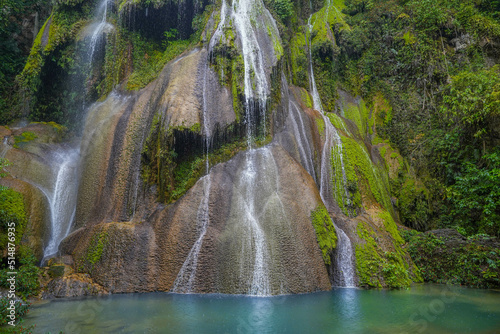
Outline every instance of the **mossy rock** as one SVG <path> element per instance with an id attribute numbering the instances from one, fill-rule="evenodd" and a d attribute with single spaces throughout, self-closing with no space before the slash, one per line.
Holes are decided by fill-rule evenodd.
<path id="1" fill-rule="evenodd" d="M 358 236 L 363 242 L 355 245 L 356 265 L 360 286 L 376 288 L 386 287 L 393 288 L 407 288 L 411 283 L 411 276 L 414 272 L 410 269 L 412 264 L 408 263 L 407 255 L 400 247 L 401 238 L 394 223 L 391 219 L 383 224 L 390 227 L 388 230 L 390 236 L 385 235 L 366 222 L 362 221 L 358 221 L 356 232 Z M 385 240 L 390 243 L 393 242 L 392 246 L 383 245 L 380 240 Z"/>
<path id="2" fill-rule="evenodd" d="M 324 262 L 328 266 L 332 264 L 331 259 L 332 255 L 337 245 L 337 237 L 335 228 L 327 210 L 324 205 L 319 205 L 315 210 L 311 212 L 311 217 L 312 223 L 316 232 L 318 243 L 321 250 Z"/>
<path id="3" fill-rule="evenodd" d="M 48 273 L 51 278 L 61 277 L 64 276 L 67 271 L 66 268 L 66 266 L 62 264 L 56 264 L 51 266 L 50 266 L 48 270 Z"/>

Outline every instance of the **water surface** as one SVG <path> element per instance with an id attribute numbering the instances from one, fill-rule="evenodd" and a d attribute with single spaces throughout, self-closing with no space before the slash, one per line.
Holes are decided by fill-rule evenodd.
<path id="1" fill-rule="evenodd" d="M 335 289 L 329 292 L 272 297 L 257 297 L 222 295 L 187 295 L 166 293 L 128 294 L 97 298 L 55 300 L 34 305 L 25 324 L 37 324 L 35 333 L 99 333 L 385 333 L 500 333 L 500 292 L 439 285 L 419 285 L 407 290 L 398 291 L 378 290 L 365 290 L 350 288 Z"/>

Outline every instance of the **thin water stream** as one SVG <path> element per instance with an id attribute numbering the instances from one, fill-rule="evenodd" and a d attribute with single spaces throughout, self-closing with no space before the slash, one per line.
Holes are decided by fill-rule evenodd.
<path id="1" fill-rule="evenodd" d="M 308 20 L 309 33 L 307 37 L 307 42 L 309 53 L 309 75 L 314 108 L 320 112 L 325 126 L 325 140 L 322 150 L 320 180 L 320 194 L 324 203 L 327 207 L 331 204 L 329 198 L 333 198 L 334 193 L 340 193 L 344 195 L 340 200 L 348 200 L 347 187 L 347 181 L 343 162 L 342 141 L 337 131 L 325 114 L 322 106 L 315 79 L 311 52 L 312 46 L 312 42 L 311 38 L 313 26 L 311 22 L 312 14 Z M 344 231 L 337 226 L 332 220 L 336 230 L 338 239 L 336 252 L 337 254 L 336 262 L 342 277 L 338 277 L 338 285 L 346 287 L 355 287 L 354 255 L 351 242 Z M 332 155 L 339 158 L 339 164 L 334 167 L 341 169 L 341 178 L 335 177 L 338 173 L 334 173 L 332 166 Z M 334 189 L 331 188 L 333 182 Z"/>

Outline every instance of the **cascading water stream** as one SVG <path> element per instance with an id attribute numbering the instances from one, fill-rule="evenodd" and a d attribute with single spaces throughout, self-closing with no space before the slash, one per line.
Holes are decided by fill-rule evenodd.
<path id="1" fill-rule="evenodd" d="M 90 40 L 89 55 L 89 62 L 92 62 L 95 53 L 96 47 L 102 35 L 105 30 L 109 25 L 107 22 L 107 12 L 108 4 L 109 0 L 103 0 L 98 9 L 97 17 L 101 17 L 100 22 L 96 25 L 91 34 Z"/>
<path id="2" fill-rule="evenodd" d="M 44 256 L 42 262 L 46 259 L 54 255 L 58 252 L 58 248 L 61 242 L 69 233 L 71 229 L 71 225 L 74 219 L 76 209 L 76 205 L 78 185 L 78 174 L 79 150 L 73 150 L 61 153 L 59 157 L 60 162 L 58 166 L 56 180 L 54 188 L 51 192 L 44 192 L 48 199 L 50 208 L 51 226 L 51 232 L 49 241 L 43 252 Z"/>
<path id="3" fill-rule="evenodd" d="M 310 75 L 309 78 L 311 91 L 313 99 L 313 105 L 316 110 L 323 112 L 321 101 L 319 94 L 317 90 L 313 68 L 312 59 L 312 44 L 311 37 L 313 26 L 311 23 L 312 13 L 311 15 L 308 19 L 308 26 L 309 34 L 306 41 L 307 43 L 308 41 L 309 60 L 309 71 Z"/>
<path id="4" fill-rule="evenodd" d="M 56 173 L 55 183 L 52 191 L 43 191 L 47 198 L 50 206 L 51 228 L 50 238 L 47 245 L 44 249 L 44 257 L 42 262 L 51 257 L 57 254 L 60 243 L 71 231 L 72 223 L 75 217 L 79 182 L 79 168 L 81 160 L 80 149 L 74 150 L 67 150 L 59 153 L 58 158 L 59 164 Z M 91 25 L 90 40 L 90 45 L 86 60 L 91 70 L 93 67 L 93 63 L 97 45 L 102 35 L 110 25 L 107 21 L 107 11 L 109 0 L 103 0 L 100 4 L 96 12 L 96 17 L 100 18 L 99 23 Z M 83 109 L 85 109 L 85 100 Z"/>
<path id="5" fill-rule="evenodd" d="M 267 97 L 269 91 L 264 60 L 255 29 L 252 25 L 250 18 L 257 15 L 256 6 L 265 9 L 261 0 L 254 1 L 248 0 L 233 1 L 232 6 L 228 8 L 225 0 L 223 0 L 221 7 L 221 19 L 213 35 L 208 44 L 207 66 L 204 74 L 203 99 L 203 121 L 205 142 L 204 146 L 206 157 L 206 176 L 202 178 L 204 193 L 197 212 L 197 228 L 199 236 L 192 248 L 177 277 L 173 288 L 173 292 L 192 292 L 195 280 L 199 255 L 209 222 L 209 197 L 211 183 L 208 156 L 210 145 L 210 122 L 206 102 L 206 84 L 209 60 L 212 55 L 214 47 L 223 39 L 223 30 L 228 22 L 228 16 L 232 17 L 230 22 L 235 26 L 241 42 L 244 67 L 245 117 L 247 136 L 247 142 L 249 149 L 246 156 L 244 169 L 238 182 L 238 187 L 242 200 L 243 205 L 241 223 L 247 231 L 248 238 L 243 244 L 244 259 L 241 264 L 242 272 L 250 266 L 252 274 L 250 278 L 248 294 L 262 296 L 271 294 L 268 270 L 269 255 L 265 234 L 258 219 L 258 208 L 256 204 L 257 165 L 256 160 L 261 154 L 272 155 L 266 147 L 258 150 L 253 149 L 257 125 L 256 112 L 260 112 L 265 124 L 265 117 Z"/>
<path id="6" fill-rule="evenodd" d="M 244 67 L 245 116 L 245 120 L 247 127 L 247 142 L 251 149 L 256 135 L 253 131 L 256 126 L 255 112 L 257 107 L 263 117 L 263 124 L 266 123 L 265 116 L 267 95 L 269 90 L 265 69 L 265 65 L 263 57 L 263 53 L 260 47 L 254 27 L 252 25 L 251 18 L 257 15 L 256 7 L 265 8 L 261 0 L 251 1 L 253 0 L 233 0 L 232 7 L 232 18 L 238 32 L 241 42 Z"/>
<path id="7" fill-rule="evenodd" d="M 340 137 L 328 118 L 324 113 L 315 80 L 311 54 L 312 44 L 311 38 L 313 26 L 311 23 L 312 13 L 308 20 L 309 33 L 307 38 L 309 53 L 309 64 L 311 92 L 313 96 L 313 102 L 314 108 L 320 112 L 325 125 L 325 141 L 322 150 L 320 180 L 320 194 L 325 205 L 329 205 L 328 199 L 333 196 L 330 185 L 334 180 L 335 188 L 343 192 L 345 197 L 341 200 L 347 201 L 349 198 L 347 191 L 347 186 L 346 177 L 343 160 L 342 142 Z M 351 241 L 344 231 L 337 226 L 332 220 L 338 236 L 337 247 L 337 255 L 336 262 L 342 277 L 340 277 L 340 285 L 347 287 L 355 287 L 353 260 L 354 258 Z M 332 177 L 334 174 L 331 165 L 332 155 L 338 157 L 340 161 L 338 168 L 341 168 L 341 179 Z"/>
<path id="8" fill-rule="evenodd" d="M 264 296 L 271 294 L 269 278 L 269 252 L 267 245 L 266 236 L 259 220 L 255 200 L 257 195 L 256 190 L 257 165 L 256 161 L 259 154 L 252 146 L 255 139 L 257 123 L 255 110 L 256 106 L 263 116 L 261 123 L 265 125 L 266 102 L 269 90 L 263 55 L 252 20 L 259 14 L 257 9 L 266 10 L 261 0 L 233 0 L 232 7 L 232 18 L 241 41 L 244 69 L 245 113 L 245 119 L 247 130 L 247 141 L 249 149 L 246 155 L 246 164 L 242 176 L 240 187 L 244 205 L 244 219 L 249 231 L 249 239 L 246 245 L 247 249 L 243 249 L 243 254 L 253 253 L 254 258 L 252 279 L 249 291 L 249 295 Z M 265 156 L 271 154 L 268 148 L 261 148 Z"/>
<path id="9" fill-rule="evenodd" d="M 307 171 L 313 178 L 315 182 L 317 182 L 313 159 L 313 155 L 305 134 L 306 132 L 303 120 L 299 109 L 297 105 L 291 100 L 289 100 L 289 110 L 293 125 L 299 151 L 304 164 Z M 298 119 L 300 123 L 300 130 L 298 124 L 296 119 Z"/>
<path id="10" fill-rule="evenodd" d="M 209 64 L 208 57 L 211 57 L 209 52 L 205 69 L 203 81 L 203 131 L 204 137 L 203 146 L 205 157 L 205 171 L 206 175 L 202 178 L 203 184 L 203 196 L 198 207 L 197 216 L 197 232 L 199 236 L 192 247 L 177 276 L 173 286 L 172 291 L 178 293 L 190 293 L 194 292 L 193 287 L 196 277 L 198 263 L 198 259 L 206 232 L 209 224 L 210 218 L 209 204 L 211 183 L 209 156 L 211 138 L 210 129 L 210 120 L 208 115 L 206 90 L 207 82 L 207 74 L 209 70 Z"/>

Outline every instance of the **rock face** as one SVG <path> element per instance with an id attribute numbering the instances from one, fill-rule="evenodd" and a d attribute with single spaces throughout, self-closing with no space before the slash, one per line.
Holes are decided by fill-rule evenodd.
<path id="1" fill-rule="evenodd" d="M 94 296 L 107 294 L 108 292 L 98 285 L 92 282 L 92 281 L 87 274 L 71 274 L 71 275 L 54 279 L 47 284 L 42 295 L 41 299 L 65 298 L 85 296 Z"/>
<path id="2" fill-rule="evenodd" d="M 81 147 L 82 155 L 82 174 L 76 216 L 76 228 L 81 227 L 90 222 L 97 222 L 105 220 L 128 220 L 135 211 L 139 209 L 138 198 L 141 185 L 140 175 L 141 171 L 141 157 L 155 116 L 166 134 L 178 131 L 179 137 L 171 137 L 172 141 L 182 141 L 183 136 L 199 136 L 201 129 L 200 125 L 203 106 L 203 90 L 207 90 L 207 95 L 214 97 L 206 107 L 211 119 L 211 134 L 234 123 L 235 117 L 230 94 L 227 89 L 221 86 L 206 63 L 207 49 L 195 49 L 182 55 L 167 65 L 160 75 L 158 79 L 136 94 L 131 96 L 112 93 L 104 102 L 98 103 L 91 109 L 87 119 Z M 203 87 L 206 78 L 208 87 Z"/>
<path id="3" fill-rule="evenodd" d="M 54 123 L 30 123 L 25 126 L 11 129 L 0 127 L 0 155 L 7 159 L 10 164 L 5 170 L 9 176 L 0 179 L 0 184 L 11 188 L 23 195 L 28 218 L 27 232 L 23 237 L 23 242 L 34 251 L 35 256 L 40 260 L 43 256 L 43 250 L 50 236 L 50 212 L 48 197 L 55 183 L 55 169 L 57 164 L 53 163 L 58 151 L 64 150 L 68 145 L 59 143 L 65 138 L 66 129 Z"/>
<path id="4" fill-rule="evenodd" d="M 186 276 L 195 270 L 189 292 L 250 293 L 254 287 L 255 256 L 252 249 L 257 241 L 249 229 L 248 215 L 256 213 L 263 233 L 269 242 L 265 244 L 263 260 L 266 267 L 267 282 L 261 284 L 268 293 L 296 293 L 330 289 L 329 277 L 316 241 L 316 237 L 310 218 L 311 212 L 322 202 L 312 178 L 278 145 L 239 154 L 229 162 L 215 166 L 209 175 L 211 182 L 208 204 L 208 224 L 196 262 L 196 268 L 190 267 Z M 166 291 L 173 289 L 176 279 L 183 280 L 179 273 L 200 236 L 199 217 L 199 206 L 203 203 L 205 178 L 199 181 L 181 200 L 149 217 L 148 221 L 133 223 L 112 223 L 96 225 L 81 237 L 73 252 L 77 266 L 82 265 L 91 275 L 94 280 L 111 292 Z M 244 202 L 246 189 L 241 173 L 247 173 L 247 159 L 253 159 L 261 166 L 265 166 L 269 169 L 256 169 L 254 189 L 256 195 L 255 212 L 249 212 Z"/>

